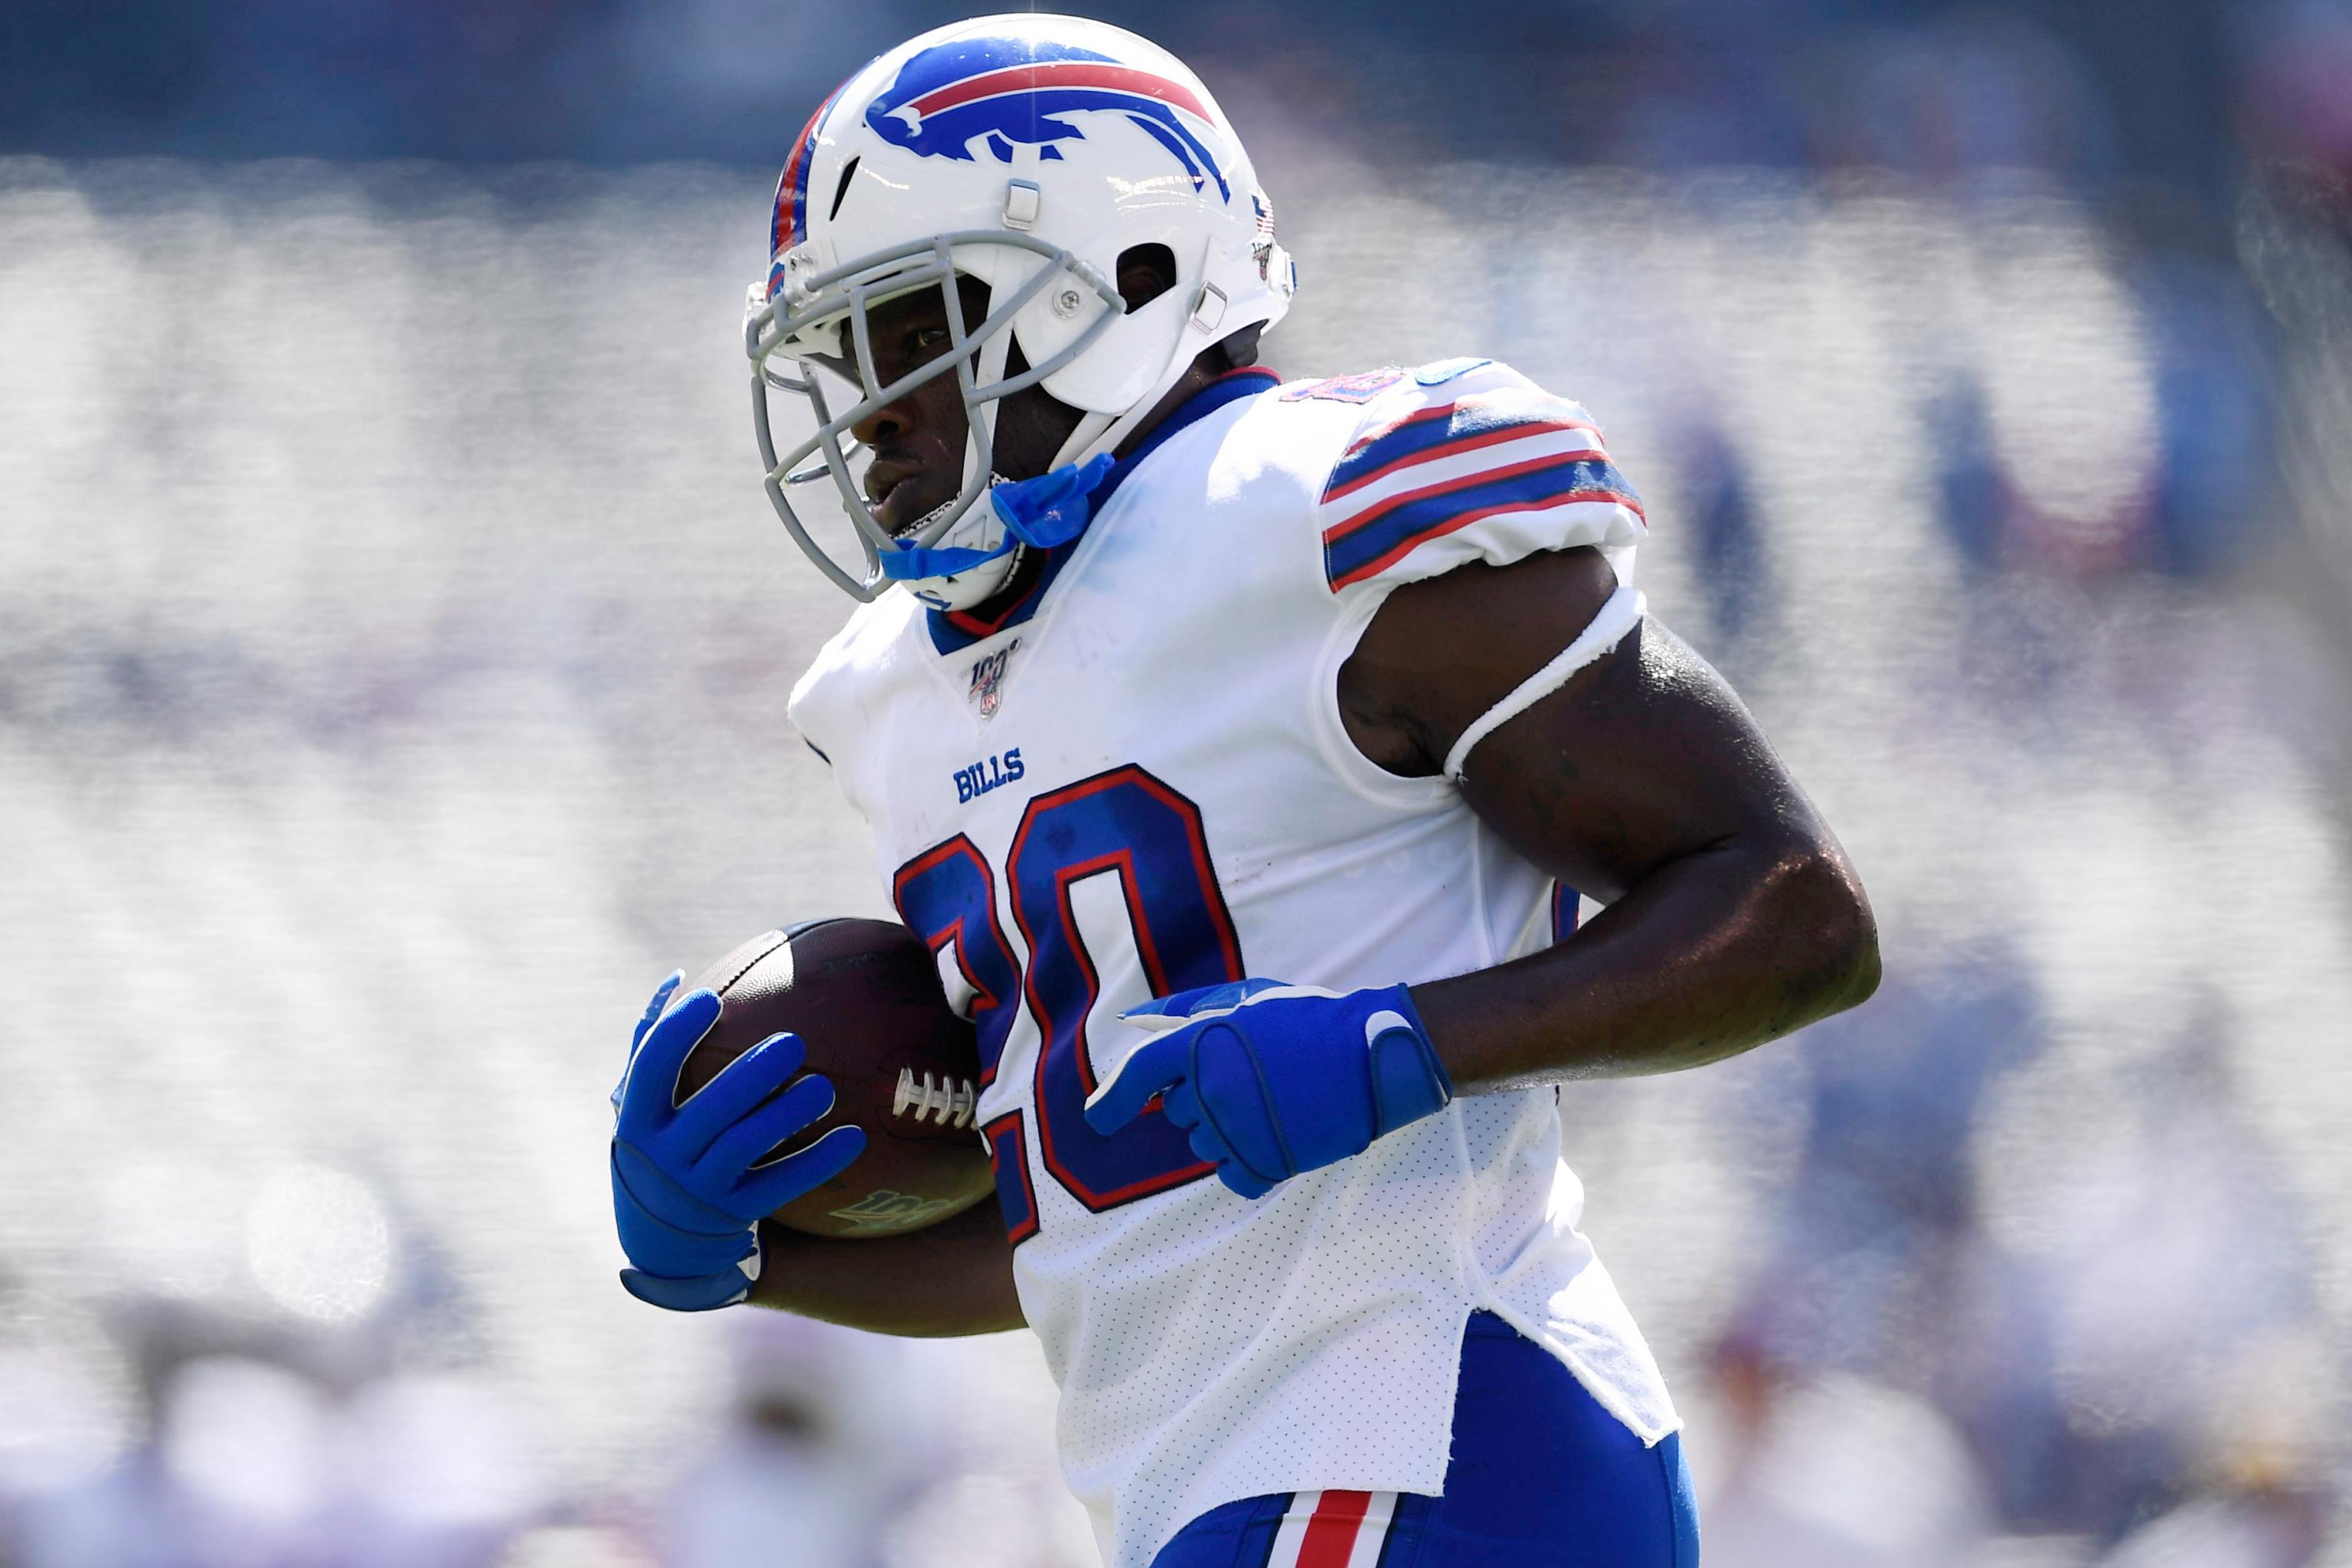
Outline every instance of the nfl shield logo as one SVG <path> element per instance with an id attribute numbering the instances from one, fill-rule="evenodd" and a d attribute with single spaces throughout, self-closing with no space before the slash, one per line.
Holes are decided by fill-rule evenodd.
<path id="1" fill-rule="evenodd" d="M 969 695 L 975 703 L 982 720 L 992 718 L 1001 704 L 1002 687 L 1007 665 L 1012 655 L 1021 646 L 1017 638 L 1003 648 L 977 660 L 973 666 Z"/>

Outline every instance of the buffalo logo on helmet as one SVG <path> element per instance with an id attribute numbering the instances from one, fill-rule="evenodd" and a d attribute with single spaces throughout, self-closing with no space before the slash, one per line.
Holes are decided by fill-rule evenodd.
<path id="1" fill-rule="evenodd" d="M 881 137 L 920 156 L 976 161 L 975 142 L 1002 162 L 1011 163 L 1016 143 L 1035 146 L 1042 160 L 1062 159 L 1058 142 L 1086 139 L 1081 123 L 1062 117 L 1103 110 L 1120 114 L 1161 144 L 1181 164 L 1197 192 L 1213 179 L 1224 200 L 1231 191 L 1216 157 L 1182 116 L 1213 126 L 1213 116 L 1193 89 L 1182 83 L 1076 47 L 1043 40 L 987 37 L 958 40 L 919 51 L 907 60 L 889 88 L 869 103 L 863 119 Z"/>

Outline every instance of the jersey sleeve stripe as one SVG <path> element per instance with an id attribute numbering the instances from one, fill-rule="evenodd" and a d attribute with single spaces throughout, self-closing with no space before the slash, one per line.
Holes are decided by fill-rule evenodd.
<path id="1" fill-rule="evenodd" d="M 1407 468 L 1433 463 L 1475 450 L 1538 435 L 1572 432 L 1589 434 L 1582 449 L 1596 457 L 1606 457 L 1597 432 L 1589 422 L 1561 419 L 1518 421 L 1492 426 L 1420 446 L 1415 449 L 1393 452 L 1374 467 L 1361 468 L 1355 459 L 1344 459 L 1336 468 L 1322 498 L 1326 503 L 1337 501 L 1378 483 Z"/>
<path id="2" fill-rule="evenodd" d="M 1572 474 L 1580 484 L 1610 489 L 1622 494 L 1637 515 L 1642 514 L 1637 492 L 1610 460 L 1588 453 L 1548 451 L 1508 465 L 1477 468 L 1441 479 L 1430 484 L 1382 497 L 1325 528 L 1322 537 L 1327 547 L 1395 517 L 1402 510 L 1420 508 L 1423 503 L 1512 481 L 1558 474 Z"/>
<path id="3" fill-rule="evenodd" d="M 1571 504 L 1598 503 L 1624 507 L 1637 518 L 1643 517 L 1637 493 L 1611 463 L 1591 458 L 1554 458 L 1467 476 L 1406 494 L 1325 531 L 1326 578 L 1334 592 L 1380 573 L 1423 543 L 1501 513 L 1547 510 Z"/>
<path id="4" fill-rule="evenodd" d="M 1599 430 L 1581 408 L 1559 399 L 1488 394 L 1464 397 L 1440 407 L 1421 410 L 1355 440 L 1334 467 L 1323 496 L 1327 501 L 1336 500 L 1405 465 L 1504 439 L 1547 431 L 1577 431 L 1591 436 L 1590 448 L 1603 456 Z"/>
<path id="5" fill-rule="evenodd" d="M 1340 538 L 1368 519 L 1396 503 L 1469 485 L 1523 473 L 1548 465 L 1571 461 L 1609 461 L 1606 454 L 1594 449 L 1589 437 L 1579 432 L 1530 428 L 1510 440 L 1474 449 L 1443 454 L 1398 467 L 1336 502 L 1323 504 L 1319 510 L 1320 523 L 1327 537 Z"/>

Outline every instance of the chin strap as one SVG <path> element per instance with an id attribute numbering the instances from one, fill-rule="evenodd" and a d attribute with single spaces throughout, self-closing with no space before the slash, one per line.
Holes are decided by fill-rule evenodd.
<path id="1" fill-rule="evenodd" d="M 1004 536 L 993 549 L 905 545 L 882 554 L 880 564 L 886 577 L 901 582 L 946 577 L 964 573 L 1006 556 L 1024 545 L 1050 550 L 1079 537 L 1091 520 L 1091 494 L 1101 486 L 1115 463 L 1110 456 L 1102 453 L 1082 464 L 1065 465 L 1032 479 L 995 483 L 987 492 L 987 500 L 1003 526 Z"/>

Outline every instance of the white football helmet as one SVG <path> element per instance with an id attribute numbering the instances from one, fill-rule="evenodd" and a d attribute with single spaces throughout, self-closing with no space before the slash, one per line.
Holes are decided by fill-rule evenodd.
<path id="1" fill-rule="evenodd" d="M 1230 124 L 1204 85 L 1175 57 L 1131 33 L 1087 18 L 1015 14 L 963 21 L 918 37 L 868 64 L 820 107 L 794 144 L 776 191 L 770 274 L 750 290 L 745 332 L 766 489 L 789 532 L 832 581 L 863 601 L 900 579 L 934 605 L 969 608 L 1009 579 L 1019 548 L 984 497 L 992 482 L 995 401 L 1034 384 L 1085 416 L 1053 466 L 1077 463 L 1117 447 L 1207 347 L 1248 326 L 1278 321 L 1297 287 L 1294 265 L 1275 240 L 1270 205 Z M 875 519 L 850 470 L 844 438 L 853 426 L 932 377 L 956 376 L 971 429 L 958 498 L 894 538 Z M 870 308 L 926 287 L 943 289 L 950 324 L 950 349 L 890 386 L 877 385 L 868 350 Z M 830 477 L 865 557 L 856 567 L 832 558 L 796 513 L 789 489 Z M 1175 258 L 1175 286 L 1130 313 L 1117 289 L 1118 258 L 1134 247 L 1165 245 Z M 770 423 L 770 395 L 780 389 L 807 399 L 815 433 L 781 455 Z M 885 568 L 887 555 L 914 547 L 965 551 L 966 570 L 927 577 Z M 855 361 L 861 382 L 848 408 L 830 407 L 810 354 Z M 986 319 L 966 322 L 952 281 L 962 275 L 988 287 Z M 1007 378 L 1008 349 L 1017 341 L 1028 368 Z"/>

